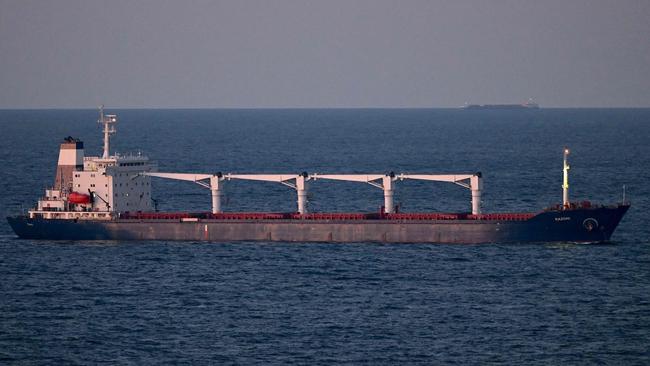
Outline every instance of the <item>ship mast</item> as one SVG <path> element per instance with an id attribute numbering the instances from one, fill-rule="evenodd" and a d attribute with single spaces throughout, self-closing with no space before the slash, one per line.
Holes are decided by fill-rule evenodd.
<path id="1" fill-rule="evenodd" d="M 110 135 L 116 132 L 115 128 L 113 124 L 117 123 L 117 119 L 116 115 L 104 115 L 104 104 L 99 107 L 100 114 L 100 118 L 97 122 L 104 125 L 104 129 L 103 130 L 104 136 L 103 153 L 102 158 L 105 159 L 109 158 Z"/>
<path id="2" fill-rule="evenodd" d="M 568 165 L 568 161 L 569 149 L 565 147 L 564 149 L 563 172 L 563 186 L 562 184 L 563 191 L 563 208 L 569 208 L 570 204 L 569 199 L 569 192 L 568 173 L 570 166 Z"/>

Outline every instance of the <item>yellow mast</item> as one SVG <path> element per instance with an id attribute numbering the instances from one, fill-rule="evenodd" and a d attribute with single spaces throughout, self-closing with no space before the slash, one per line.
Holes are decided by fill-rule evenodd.
<path id="1" fill-rule="evenodd" d="M 563 173 L 563 186 L 562 184 L 563 192 L 563 207 L 567 209 L 570 205 L 569 200 L 569 192 L 568 173 L 570 166 L 568 165 L 568 161 L 569 149 L 565 147 L 564 150 Z"/>

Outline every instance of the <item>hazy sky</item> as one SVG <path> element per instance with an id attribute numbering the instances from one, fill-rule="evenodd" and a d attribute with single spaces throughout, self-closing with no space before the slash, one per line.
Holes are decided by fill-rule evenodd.
<path id="1" fill-rule="evenodd" d="M 453 107 L 466 103 L 522 102 L 531 97 L 544 106 L 567 107 L 629 106 L 650 107 L 650 0 L 614 0 L 418 1 L 284 0 L 250 1 L 36 0 L 0 0 L 0 108 L 94 107 L 102 103 L 112 107 Z"/>

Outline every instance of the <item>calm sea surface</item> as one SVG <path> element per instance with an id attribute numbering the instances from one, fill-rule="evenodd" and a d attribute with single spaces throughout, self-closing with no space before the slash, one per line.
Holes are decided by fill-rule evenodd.
<path id="1" fill-rule="evenodd" d="M 111 147 L 118 152 L 141 151 L 159 163 L 159 171 L 186 172 L 350 173 L 354 172 L 457 173 L 482 171 L 484 178 L 483 210 L 487 212 L 535 211 L 561 201 L 562 147 L 571 148 L 571 199 L 607 203 L 621 201 L 624 186 L 632 207 L 614 235 L 612 244 L 428 245 L 154 242 L 58 242 L 18 240 L 4 220 L 0 224 L 0 364 L 375 364 L 589 364 L 650 364 L 650 109 L 568 109 L 529 111 L 377 110 L 116 110 L 120 121 Z M 53 181 L 60 139 L 69 135 L 83 139 L 87 156 L 100 154 L 102 139 L 95 110 L 0 111 L 1 216 L 19 213 L 31 206 Z M 383 202 L 382 191 L 368 185 L 319 181 L 310 185 L 310 211 L 377 211 Z M 470 192 L 454 185 L 399 181 L 395 200 L 404 211 L 469 211 Z M 225 209 L 231 211 L 295 211 L 295 192 L 280 184 L 233 182 L 227 186 Z M 155 180 L 154 195 L 160 210 L 210 210 L 210 192 L 191 183 Z"/>

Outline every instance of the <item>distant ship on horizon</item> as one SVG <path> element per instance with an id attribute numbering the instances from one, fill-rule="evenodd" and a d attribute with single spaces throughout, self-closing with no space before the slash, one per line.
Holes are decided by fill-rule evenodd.
<path id="1" fill-rule="evenodd" d="M 466 103 L 461 107 L 462 109 L 473 110 L 493 109 L 500 110 L 510 110 L 533 109 L 540 109 L 539 103 L 534 102 L 531 97 L 527 102 L 519 104 L 472 104 Z"/>

